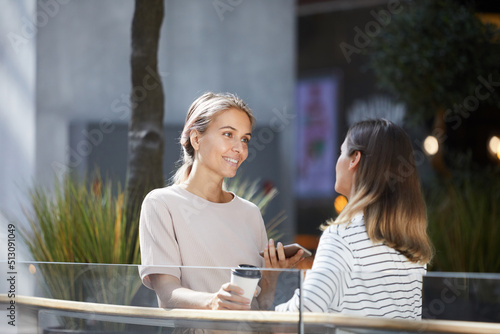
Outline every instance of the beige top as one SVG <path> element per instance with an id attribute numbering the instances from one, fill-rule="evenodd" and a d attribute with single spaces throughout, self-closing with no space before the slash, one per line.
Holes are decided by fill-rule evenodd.
<path id="1" fill-rule="evenodd" d="M 142 204 L 139 230 L 141 254 L 141 264 L 139 271 L 143 284 L 152 289 L 148 274 L 168 274 L 179 278 L 182 286 L 196 291 L 215 292 L 219 290 L 221 285 L 230 281 L 230 269 L 192 268 L 178 267 L 184 266 L 219 267 L 236 267 L 240 264 L 250 264 L 260 267 L 264 264 L 259 252 L 266 247 L 267 237 L 263 220 L 260 211 L 256 205 L 233 194 L 234 198 L 229 203 L 213 203 L 195 195 L 177 185 L 154 190 L 147 195 Z"/>

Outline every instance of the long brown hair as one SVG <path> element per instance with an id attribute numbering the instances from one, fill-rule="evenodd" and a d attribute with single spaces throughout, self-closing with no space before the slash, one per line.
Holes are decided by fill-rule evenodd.
<path id="1" fill-rule="evenodd" d="M 329 220 L 326 225 L 347 223 L 358 213 L 363 212 L 367 234 L 373 242 L 381 242 L 405 255 L 411 262 L 427 263 L 431 261 L 433 254 L 433 248 L 427 233 L 427 225 L 426 208 L 421 189 L 414 157 L 414 152 L 409 137 L 401 127 L 387 120 L 379 119 L 358 122 L 351 127 L 346 135 L 348 156 L 352 156 L 357 151 L 362 154 L 354 178 L 354 194 L 336 220 Z"/>
<path id="2" fill-rule="evenodd" d="M 181 165 L 172 178 L 173 184 L 180 184 L 189 177 L 194 160 L 194 154 L 195 152 L 190 140 L 190 135 L 192 130 L 197 130 L 201 135 L 205 132 L 217 113 L 233 108 L 239 109 L 247 114 L 253 127 L 255 123 L 255 119 L 250 108 L 239 98 L 235 95 L 230 93 L 217 93 L 207 92 L 196 99 L 191 105 L 188 111 L 184 127 L 179 140 L 182 148 Z"/>

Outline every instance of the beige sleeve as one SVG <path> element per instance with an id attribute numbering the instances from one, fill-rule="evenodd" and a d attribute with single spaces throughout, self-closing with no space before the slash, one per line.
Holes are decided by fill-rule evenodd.
<path id="1" fill-rule="evenodd" d="M 180 279 L 181 273 L 179 266 L 182 265 L 179 248 L 176 240 L 174 227 L 168 207 L 165 203 L 155 198 L 149 194 L 144 200 L 141 209 L 139 228 L 139 233 L 141 257 L 141 265 L 139 268 L 139 273 L 143 283 L 148 288 L 152 289 L 148 275 L 153 274 L 168 274 L 176 277 Z"/>
<path id="2" fill-rule="evenodd" d="M 259 214 L 261 222 L 262 229 L 260 239 L 261 237 L 261 241 L 260 250 L 264 250 L 268 243 L 267 232 L 266 228 L 265 223 L 262 216 L 259 210 Z"/>

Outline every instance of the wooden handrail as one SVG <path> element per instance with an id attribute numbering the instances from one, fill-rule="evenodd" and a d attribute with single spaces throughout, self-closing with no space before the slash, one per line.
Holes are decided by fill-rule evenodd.
<path id="1" fill-rule="evenodd" d="M 52 311 L 58 314 L 82 318 L 90 316 L 94 319 L 145 325 L 195 327 L 217 329 L 228 329 L 236 323 L 245 323 L 250 327 L 259 330 L 270 330 L 278 328 L 282 331 L 292 331 L 296 332 L 299 320 L 299 314 L 295 312 L 287 313 L 268 311 L 221 311 L 182 309 L 163 309 L 151 307 L 128 306 L 71 301 L 29 296 L 16 296 L 15 301 L 17 307 L 21 306 L 40 311 Z M 364 329 L 426 333 L 474 333 L 481 334 L 500 333 L 500 324 L 479 322 L 439 320 L 423 320 L 419 321 L 364 317 L 341 314 L 323 313 L 313 313 L 305 312 L 303 316 L 303 323 L 305 328 L 335 328 Z M 8 304 L 11 300 L 4 294 L 0 294 L 0 303 Z"/>

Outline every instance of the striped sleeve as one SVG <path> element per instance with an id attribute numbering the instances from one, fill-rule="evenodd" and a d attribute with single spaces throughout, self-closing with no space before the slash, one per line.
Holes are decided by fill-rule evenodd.
<path id="1" fill-rule="evenodd" d="M 352 271 L 352 267 L 354 262 L 352 253 L 345 241 L 333 230 L 328 229 L 323 234 L 320 240 L 312 269 L 307 272 L 302 289 L 302 294 L 303 307 L 305 311 L 316 312 L 328 312 L 332 306 L 339 305 L 340 300 L 342 300 L 345 289 L 345 275 Z M 297 289 L 292 299 L 287 302 L 276 307 L 276 311 L 298 311 L 299 307 L 300 291 Z"/>

